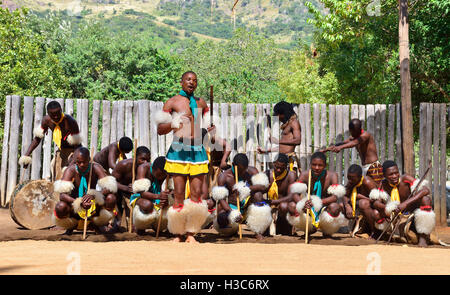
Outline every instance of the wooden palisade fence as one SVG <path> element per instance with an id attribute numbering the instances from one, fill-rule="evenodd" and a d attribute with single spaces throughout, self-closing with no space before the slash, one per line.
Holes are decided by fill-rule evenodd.
<path id="1" fill-rule="evenodd" d="M 380 162 L 390 159 L 395 160 L 402 171 L 402 157 L 400 104 L 350 105 L 299 104 L 294 107 L 298 115 L 302 130 L 301 144 L 296 150 L 300 158 L 302 170 L 308 169 L 310 156 L 318 149 L 349 137 L 348 123 L 352 117 L 362 119 L 364 129 L 372 133 L 376 140 Z M 76 99 L 56 99 L 63 107 L 65 113 L 74 117 L 78 122 L 83 140 L 83 146 L 92 147 L 97 151 L 124 136 L 138 139 L 138 145 L 144 145 L 150 148 L 152 162 L 157 156 L 165 154 L 172 141 L 172 135 L 158 136 L 153 114 L 164 106 L 162 102 L 144 100 L 134 101 L 119 101 Z M 52 98 L 24 97 L 13 95 L 6 97 L 3 144 L 0 171 L 0 199 L 2 207 L 6 207 L 19 178 L 24 172 L 23 179 L 50 179 L 50 164 L 55 146 L 52 142 L 52 135 L 50 130 L 33 153 L 31 166 L 25 172 L 18 164 L 18 159 L 28 147 L 32 139 L 32 130 L 39 124 L 46 113 L 45 106 Z M 272 114 L 273 105 L 263 104 L 215 103 L 214 108 L 216 126 L 218 135 L 227 139 L 232 145 L 232 158 L 236 153 L 245 152 L 249 157 L 251 165 L 256 166 L 259 170 L 264 169 L 271 156 L 257 155 L 256 149 L 259 145 L 265 148 L 271 136 L 278 137 L 280 123 L 272 119 L 272 129 L 267 128 L 266 114 Z M 446 129 L 449 113 L 449 105 L 441 104 L 422 103 L 420 107 L 420 138 L 419 165 L 416 177 L 422 175 L 426 168 L 428 161 L 432 159 L 433 169 L 427 178 L 432 185 L 437 223 L 442 225 L 446 224 L 446 180 L 447 176 L 446 143 Z M 352 163 L 362 164 L 356 150 L 344 150 L 339 153 L 328 153 L 329 170 L 339 171 L 339 181 L 345 183 L 347 170 Z"/>

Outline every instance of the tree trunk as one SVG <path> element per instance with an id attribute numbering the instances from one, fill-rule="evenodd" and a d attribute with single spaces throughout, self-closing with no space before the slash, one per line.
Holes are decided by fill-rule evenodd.
<path id="1" fill-rule="evenodd" d="M 399 48 L 400 66 L 401 88 L 401 103 L 402 125 L 402 136 L 403 164 L 404 172 L 415 177 L 414 152 L 413 128 L 412 115 L 411 93 L 410 78 L 410 68 L 409 45 L 409 37 L 408 32 L 409 28 L 408 15 L 408 5 L 407 0 L 399 0 Z"/>

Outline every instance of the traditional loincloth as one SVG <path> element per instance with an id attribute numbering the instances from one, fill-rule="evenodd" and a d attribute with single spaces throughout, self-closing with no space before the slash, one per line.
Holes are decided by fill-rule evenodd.
<path id="1" fill-rule="evenodd" d="M 382 166 L 378 160 L 377 161 L 363 166 L 363 176 L 369 175 L 378 185 L 384 178 L 383 173 Z"/>
<path id="2" fill-rule="evenodd" d="M 174 140 L 169 149 L 166 157 L 166 161 L 164 169 L 169 175 L 178 174 L 178 175 L 195 176 L 206 174 L 208 174 L 209 169 L 208 164 L 209 163 L 205 148 L 201 145 L 189 145 L 179 141 L 180 140 Z"/>

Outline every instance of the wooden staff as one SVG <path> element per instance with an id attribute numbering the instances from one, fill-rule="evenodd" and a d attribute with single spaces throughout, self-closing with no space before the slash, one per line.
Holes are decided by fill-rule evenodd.
<path id="1" fill-rule="evenodd" d="M 134 183 L 135 179 L 135 172 L 136 156 L 136 152 L 137 140 L 135 139 L 134 138 L 133 155 L 132 173 L 132 184 Z M 130 208 L 129 225 L 129 233 L 132 233 L 132 228 L 133 224 L 132 221 L 133 211 L 133 207 L 130 201 Z"/>
<path id="2" fill-rule="evenodd" d="M 156 238 L 158 238 L 159 237 L 160 227 L 162 219 L 163 213 L 164 213 L 164 209 L 162 206 L 161 209 L 159 210 L 161 210 L 159 218 L 158 217 L 158 222 L 156 234 Z M 165 183 L 165 191 L 169 190 L 168 189 L 168 187 L 169 175 L 167 175 Z"/>
<path id="3" fill-rule="evenodd" d="M 309 213 L 311 209 L 308 209 L 306 213 L 306 220 L 305 237 L 305 244 L 309 243 L 308 242 L 308 237 L 309 225 L 308 227 L 309 219 Z M 311 180 L 311 170 L 310 168 L 309 172 L 308 189 L 308 193 L 307 198 L 308 202 L 310 200 L 310 196 Z"/>
<path id="4" fill-rule="evenodd" d="M 237 165 L 233 166 L 235 167 L 235 182 L 237 185 L 238 181 L 238 170 Z M 237 209 L 240 214 L 240 200 L 239 193 L 238 191 L 237 205 Z M 242 239 L 242 230 L 241 223 L 239 223 L 239 239 Z"/>
<path id="5" fill-rule="evenodd" d="M 213 126 L 213 85 L 210 85 L 210 126 Z"/>
<path id="6" fill-rule="evenodd" d="M 94 149 L 93 147 L 91 148 L 90 163 L 88 185 L 87 190 L 89 191 L 91 183 L 92 174 L 93 166 L 93 159 Z M 83 230 L 83 238 L 81 239 L 85 240 L 86 239 L 87 225 L 88 213 L 88 209 L 85 209 L 85 216 Z"/>

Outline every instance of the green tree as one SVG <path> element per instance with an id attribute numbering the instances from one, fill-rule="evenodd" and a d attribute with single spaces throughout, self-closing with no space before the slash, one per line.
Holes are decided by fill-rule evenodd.
<path id="1" fill-rule="evenodd" d="M 281 67 L 278 72 L 279 80 L 278 85 L 286 94 L 288 102 L 295 103 L 322 103 L 333 104 L 338 102 L 342 102 L 338 89 L 338 83 L 336 78 L 333 73 L 325 72 L 320 72 L 320 66 L 313 54 L 306 48 L 301 48 L 294 53 L 289 63 L 286 67 Z"/>
<path id="2" fill-rule="evenodd" d="M 129 99 L 136 100 L 141 99 L 162 100 L 172 95 L 176 88 L 181 69 L 175 57 L 166 54 L 154 48 L 151 43 L 143 37 L 128 36 L 124 34 L 112 34 L 103 26 L 99 23 L 86 23 L 69 42 L 66 50 L 59 55 L 61 59 L 67 76 L 68 76 L 73 97 L 99 99 Z"/>
<path id="3" fill-rule="evenodd" d="M 318 50 L 321 54 L 319 60 L 321 67 L 335 74 L 339 82 L 339 90 L 344 100 L 356 103 L 387 103 L 398 102 L 400 97 L 398 43 L 398 1 L 394 0 L 379 1 L 380 7 L 379 14 L 368 13 L 367 9 L 375 3 L 371 0 L 352 1 L 322 0 L 329 13 L 324 14 L 310 3 L 306 5 L 313 17 L 310 21 L 317 29 L 315 40 Z M 417 0 L 409 7 L 412 92 L 413 105 L 417 108 L 419 101 L 439 102 L 448 100 L 449 82 L 449 41 L 448 34 L 450 1 L 428 0 Z"/>
<path id="4" fill-rule="evenodd" d="M 27 17 L 28 13 L 26 9 L 22 9 L 11 12 L 0 7 L 0 115 L 2 119 L 0 122 L 0 129 L 3 134 L 3 124 L 5 100 L 5 96 L 11 94 L 26 96 L 64 97 L 69 93 L 68 82 L 58 57 L 46 43 L 45 37 L 41 34 L 31 30 L 27 21 Z"/>
<path id="5" fill-rule="evenodd" d="M 258 35 L 253 31 L 248 31 L 244 29 L 237 29 L 230 41 L 218 43 L 206 41 L 189 46 L 181 55 L 184 70 L 192 70 L 198 74 L 199 82 L 197 94 L 206 98 L 209 93 L 209 85 L 214 85 L 215 96 L 218 100 L 226 102 L 257 103 L 265 103 L 278 101 L 286 97 L 277 84 L 277 70 L 287 59 L 287 53 L 277 48 L 272 40 Z"/>

